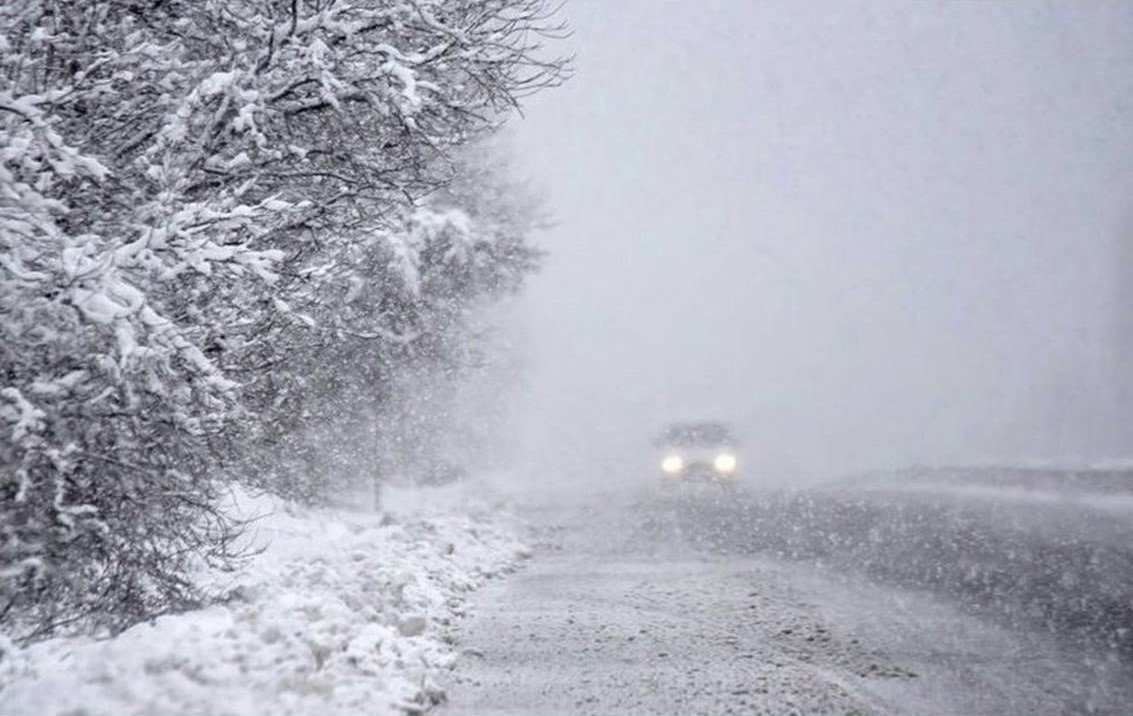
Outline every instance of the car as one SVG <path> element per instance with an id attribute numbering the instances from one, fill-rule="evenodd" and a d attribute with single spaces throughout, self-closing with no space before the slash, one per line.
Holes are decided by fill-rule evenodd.
<path id="1" fill-rule="evenodd" d="M 735 483 L 739 471 L 738 440 L 729 426 L 724 423 L 715 421 L 674 422 L 665 427 L 654 442 L 660 450 L 659 468 L 668 481 L 680 483 L 707 482 L 730 486 Z"/>

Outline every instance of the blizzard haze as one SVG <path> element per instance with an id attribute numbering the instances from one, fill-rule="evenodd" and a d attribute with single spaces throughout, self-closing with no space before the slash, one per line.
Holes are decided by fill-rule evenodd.
<path id="1" fill-rule="evenodd" d="M 1129 453 L 1129 431 L 1120 431 L 1122 384 L 1119 286 L 1133 271 L 1117 261 L 1119 243 L 1133 237 L 1128 199 L 1133 163 L 1133 8 L 1124 4 L 575 2 L 565 5 L 577 73 L 565 88 L 534 98 L 513 126 L 524 168 L 547 194 L 556 225 L 543 239 L 551 255 L 524 301 L 529 371 L 521 415 L 528 457 L 555 464 L 572 480 L 651 470 L 648 440 L 667 419 L 718 418 L 733 421 L 746 438 L 746 461 L 775 477 L 823 476 L 864 468 L 923 464 L 1111 459 Z"/>

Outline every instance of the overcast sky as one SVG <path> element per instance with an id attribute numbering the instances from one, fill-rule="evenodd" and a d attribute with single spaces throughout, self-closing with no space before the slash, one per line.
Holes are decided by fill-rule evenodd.
<path id="1" fill-rule="evenodd" d="M 576 75 L 567 86 L 534 98 L 513 127 L 518 165 L 545 191 L 558 226 L 540 239 L 552 255 L 525 298 L 527 385 L 521 409 L 528 447 L 571 469 L 649 469 L 648 438 L 671 418 L 720 417 L 737 423 L 746 438 L 746 462 L 776 474 L 831 473 L 875 466 L 1113 456 L 1123 448 L 1114 432 L 1114 244 L 1133 231 L 1133 5 L 1118 3 L 796 3 L 571 0 L 563 11 L 574 32 L 565 49 L 576 55 Z"/>

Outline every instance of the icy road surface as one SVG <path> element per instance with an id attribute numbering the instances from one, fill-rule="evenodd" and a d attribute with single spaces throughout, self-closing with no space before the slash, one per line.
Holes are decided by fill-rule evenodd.
<path id="1" fill-rule="evenodd" d="M 531 510 L 533 522 L 557 526 L 523 572 L 490 586 L 475 598 L 471 617 L 461 629 L 458 645 L 461 651 L 444 716 L 500 714 L 694 714 L 1128 714 L 1133 700 L 1133 673 L 1119 650 L 1083 643 L 960 609 L 955 601 L 929 592 L 874 584 L 853 570 L 776 559 L 756 549 L 734 549 L 736 503 L 758 497 L 740 496 L 716 505 L 699 500 L 694 509 L 648 496 L 601 496 L 584 505 Z"/>

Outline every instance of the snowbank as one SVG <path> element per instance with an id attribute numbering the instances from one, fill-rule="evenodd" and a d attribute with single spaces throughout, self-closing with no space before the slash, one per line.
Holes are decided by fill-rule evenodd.
<path id="1" fill-rule="evenodd" d="M 396 493 L 384 515 L 294 509 L 272 499 L 235 495 L 236 507 L 243 515 L 260 515 L 252 537 L 267 549 L 236 574 L 206 576 L 231 596 L 224 603 L 139 625 L 112 639 L 55 639 L 19 650 L 4 642 L 0 671 L 0 714 L 50 716 L 188 715 L 379 714 L 421 710 L 444 698 L 436 677 L 455 660 L 447 628 L 461 614 L 465 595 L 491 576 L 510 570 L 528 553 L 519 540 L 519 530 L 497 506 L 470 499 L 474 486 Z"/>

